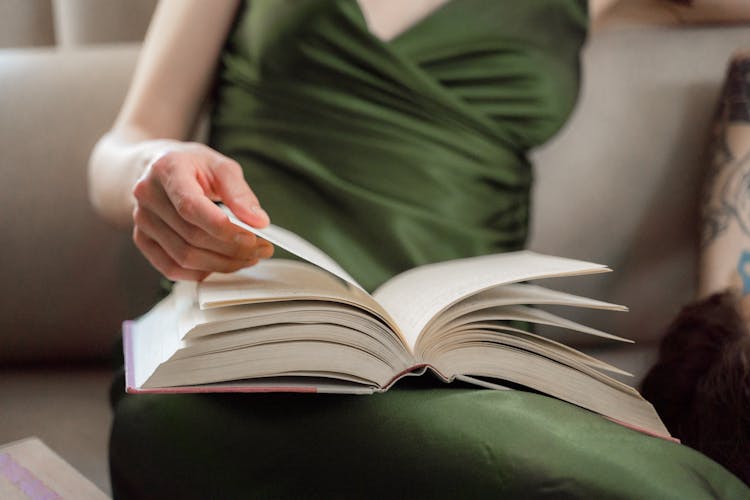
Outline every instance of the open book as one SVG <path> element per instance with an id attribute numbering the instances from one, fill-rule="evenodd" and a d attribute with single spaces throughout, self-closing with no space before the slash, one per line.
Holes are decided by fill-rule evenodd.
<path id="1" fill-rule="evenodd" d="M 127 392 L 318 392 L 362 394 L 385 391 L 403 376 L 431 370 L 446 383 L 455 379 L 489 388 L 504 389 L 503 383 L 511 382 L 562 399 L 643 431 L 662 436 L 670 436 L 651 405 L 632 388 L 604 374 L 622 371 L 572 348 L 519 327 L 523 323 L 551 325 L 567 331 L 622 341 L 627 340 L 569 321 L 534 306 L 549 304 L 625 311 L 622 306 L 551 290 L 523 282 L 545 278 L 606 272 L 606 266 L 525 251 L 468 258 L 422 266 L 395 276 L 370 295 L 326 254 L 298 236 L 273 225 L 260 231 L 244 224 L 225 208 L 232 222 L 303 259 L 304 263 L 274 258 L 231 274 L 214 274 L 201 283 L 177 282 L 172 293 L 141 318 L 124 324 Z"/>

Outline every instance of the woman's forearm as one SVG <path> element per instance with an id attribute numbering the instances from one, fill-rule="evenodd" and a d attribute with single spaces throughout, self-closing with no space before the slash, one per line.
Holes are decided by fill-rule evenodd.
<path id="1" fill-rule="evenodd" d="M 731 62 L 714 125 L 709 171 L 705 181 L 702 207 L 702 248 L 700 264 L 699 295 L 703 297 L 730 288 L 738 291 L 744 299 L 750 297 L 750 51 L 736 55 Z"/>
<path id="2" fill-rule="evenodd" d="M 100 140 L 90 158 L 89 183 L 91 201 L 98 212 L 106 219 L 121 226 L 131 225 L 134 203 L 132 191 L 136 182 L 150 163 L 167 147 L 180 144 L 179 140 L 188 137 L 212 81 L 222 47 L 239 4 L 238 0 L 160 0 L 145 39 L 129 92 L 112 130 Z"/>

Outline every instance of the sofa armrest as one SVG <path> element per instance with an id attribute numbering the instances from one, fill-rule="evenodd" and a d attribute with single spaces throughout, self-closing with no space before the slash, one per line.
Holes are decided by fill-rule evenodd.
<path id="1" fill-rule="evenodd" d="M 102 358 L 111 353 L 122 320 L 145 311 L 157 298 L 159 278 L 135 250 L 128 233 L 110 228 L 101 222 L 90 207 L 87 194 L 87 160 L 94 143 L 110 127 L 125 94 L 138 53 L 138 45 L 123 45 L 80 50 L 28 49 L 0 50 L 0 177 L 0 226 L 2 233 L 0 260 L 0 364 L 14 362 L 75 360 Z"/>

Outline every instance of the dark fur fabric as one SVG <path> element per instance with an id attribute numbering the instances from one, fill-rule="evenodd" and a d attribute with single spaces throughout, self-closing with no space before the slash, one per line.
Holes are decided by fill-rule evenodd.
<path id="1" fill-rule="evenodd" d="M 733 293 L 725 292 L 687 306 L 680 313 L 670 326 L 660 346 L 659 359 L 642 383 L 642 395 L 653 404 L 671 433 L 685 444 L 702 452 L 720 463 L 750 485 L 750 335 L 737 309 L 737 298 Z"/>

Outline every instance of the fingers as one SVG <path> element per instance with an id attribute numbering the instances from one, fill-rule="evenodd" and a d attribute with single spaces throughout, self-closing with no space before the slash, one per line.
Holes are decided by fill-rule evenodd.
<path id="1" fill-rule="evenodd" d="M 179 280 L 190 281 L 201 281 L 208 276 L 209 272 L 184 269 L 168 256 L 166 252 L 153 240 L 145 235 L 136 227 L 133 232 L 133 239 L 135 244 L 153 266 L 166 277 L 175 281 Z"/>
<path id="2" fill-rule="evenodd" d="M 241 167 L 234 161 L 227 159 L 214 164 L 214 182 L 213 188 L 218 196 L 237 216 L 242 221 L 252 226 L 261 228 L 267 226 L 270 222 L 269 216 L 260 206 L 258 199 L 248 185 L 244 178 Z"/>
<path id="3" fill-rule="evenodd" d="M 267 259 L 272 257 L 274 253 L 274 246 L 267 241 L 262 239 L 258 239 L 258 244 L 256 245 L 257 251 L 257 257 L 260 259 Z"/>
<path id="4" fill-rule="evenodd" d="M 229 241 L 233 238 L 236 231 L 226 215 L 207 196 L 196 179 L 197 172 L 192 172 L 172 168 L 168 165 L 164 167 L 158 166 L 164 164 L 154 164 L 154 173 L 157 177 L 171 203 L 181 218 L 191 224 L 200 228 L 215 238 L 222 240 Z"/>
<path id="5" fill-rule="evenodd" d="M 199 227 L 189 223 L 180 216 L 159 184 L 153 184 L 149 187 L 141 189 L 139 202 L 140 207 L 149 211 L 162 220 L 185 241 L 193 246 L 220 254 L 233 259 L 248 260 L 256 257 L 257 248 L 259 239 L 252 234 L 235 227 L 234 232 L 229 241 L 218 239 L 212 236 Z"/>
<path id="6" fill-rule="evenodd" d="M 201 280 L 211 272 L 231 272 L 257 263 L 258 259 L 272 257 L 273 245 L 233 225 L 222 211 L 211 200 L 224 201 L 244 222 L 262 228 L 269 223 L 268 215 L 260 208 L 257 198 L 245 181 L 241 169 L 237 163 L 202 145 L 185 144 L 183 149 L 168 152 L 152 163 L 133 188 L 136 205 L 133 215 L 135 226 L 133 238 L 138 247 L 155 267 L 170 279 Z"/>
<path id="7" fill-rule="evenodd" d="M 183 269 L 209 272 L 213 271 L 229 273 L 257 263 L 258 259 L 255 255 L 247 259 L 230 258 L 190 245 L 160 219 L 147 209 L 143 208 L 137 208 L 134 217 L 138 229 L 147 237 L 152 240 L 177 264 Z"/>

